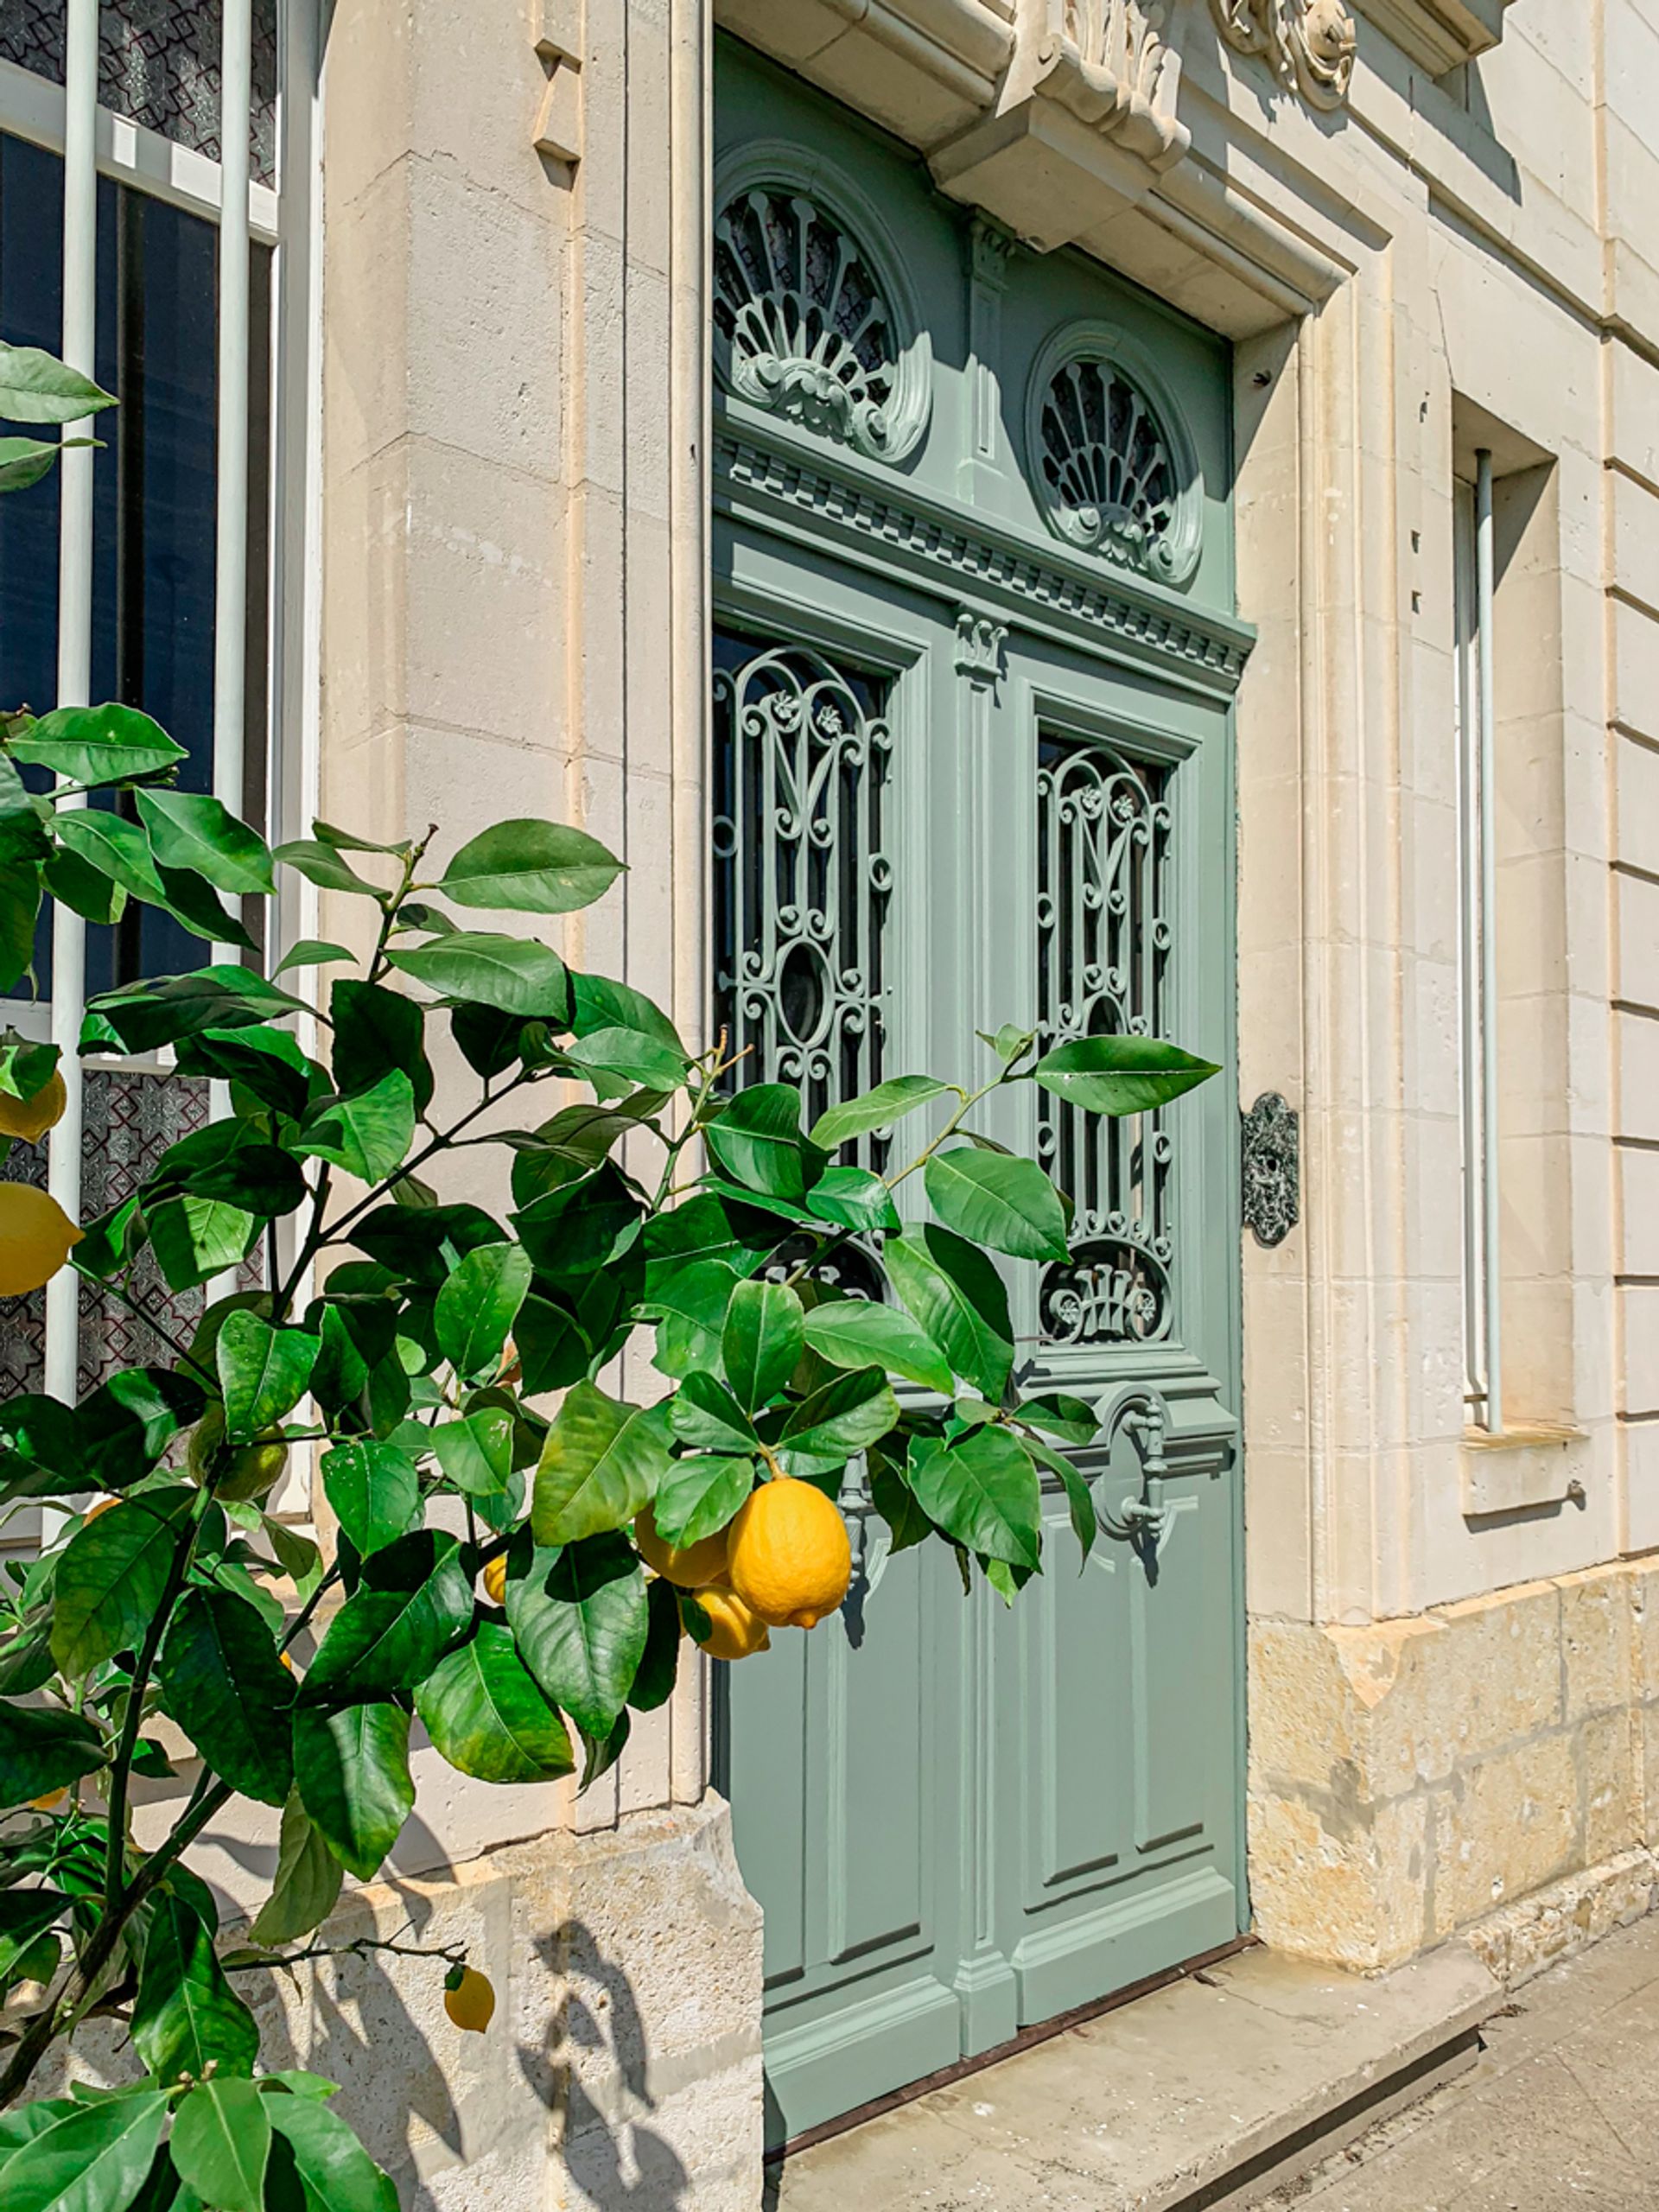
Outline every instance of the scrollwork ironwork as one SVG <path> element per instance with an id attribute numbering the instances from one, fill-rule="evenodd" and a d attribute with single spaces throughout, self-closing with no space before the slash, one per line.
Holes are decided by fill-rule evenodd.
<path id="1" fill-rule="evenodd" d="M 715 844 L 715 1011 L 733 1051 L 747 1054 L 741 1079 L 785 1082 L 799 1087 L 808 1124 L 832 1101 L 867 1091 L 881 1079 L 888 994 L 883 937 L 893 880 L 885 843 L 884 811 L 893 741 L 885 710 L 887 684 L 804 646 L 766 644 L 725 632 L 716 640 Z"/>
<path id="2" fill-rule="evenodd" d="M 1173 940 L 1166 899 L 1172 827 L 1171 771 L 1094 741 L 1045 734 L 1040 741 L 1038 784 L 1039 856 L 1038 919 L 1039 1030 L 1045 1047 L 1086 1034 L 1163 1034 L 1167 971 Z M 1173 1325 L 1173 1239 L 1171 1218 L 1172 1141 L 1157 1113 L 1115 1120 L 1086 1116 L 1044 1091 L 1039 1103 L 1038 1159 L 1075 1202 L 1072 1258 L 1044 1272 L 1039 1300 L 1043 1335 L 1065 1346 L 1152 1342 L 1169 1335 Z"/>

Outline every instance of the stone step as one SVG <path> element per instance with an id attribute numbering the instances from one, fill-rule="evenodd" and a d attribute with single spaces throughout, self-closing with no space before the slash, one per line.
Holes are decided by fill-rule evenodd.
<path id="1" fill-rule="evenodd" d="M 770 2170 L 766 2202 L 780 2212 L 846 2212 L 849 2205 L 893 2212 L 1209 2212 L 1248 2204 L 1475 2062 L 1482 2023 L 1506 2002 L 1503 1988 L 1467 1948 L 1451 1945 L 1376 1979 L 1345 1975 L 1256 1946 L 799 2152 Z"/>

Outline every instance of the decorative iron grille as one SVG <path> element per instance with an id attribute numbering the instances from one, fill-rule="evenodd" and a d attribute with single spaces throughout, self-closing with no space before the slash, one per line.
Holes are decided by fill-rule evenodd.
<path id="1" fill-rule="evenodd" d="M 738 1080 L 784 1082 L 798 1087 L 808 1126 L 831 1102 L 868 1090 L 882 1079 L 889 995 L 884 940 L 893 879 L 885 842 L 893 736 L 886 716 L 889 684 L 803 646 L 773 645 L 725 632 L 716 637 L 715 684 L 714 902 L 715 1018 L 733 1052 L 747 1053 Z"/>
<path id="2" fill-rule="evenodd" d="M 1112 360 L 1086 356 L 1065 361 L 1056 370 L 1043 397 L 1040 415 L 1039 480 L 1050 519 L 1059 534 L 1078 546 L 1156 575 L 1172 575 L 1184 564 L 1177 531 L 1182 487 L 1173 453 L 1157 414 L 1132 379 Z"/>
<path id="3" fill-rule="evenodd" d="M 210 159 L 219 159 L 221 0 L 105 0 L 100 10 L 99 90 L 99 105 Z M 66 0 L 0 0 L 0 57 L 61 85 L 65 74 Z M 252 0 L 251 173 L 264 183 L 274 180 L 277 15 L 276 0 Z"/>
<path id="4" fill-rule="evenodd" d="M 1173 936 L 1169 918 L 1173 772 L 1096 741 L 1044 734 L 1039 743 L 1038 785 L 1039 873 L 1038 887 L 1039 1017 L 1044 1048 L 1084 1035 L 1164 1034 Z M 1172 1142 L 1158 1113 L 1110 1120 L 1089 1116 L 1039 1091 L 1038 1158 L 1075 1204 L 1072 1260 L 1046 1268 L 1040 1285 L 1040 1322 L 1046 1341 L 1073 1346 L 1158 1340 L 1173 1327 Z"/>
<path id="5" fill-rule="evenodd" d="M 82 1219 L 89 1221 L 130 1198 L 154 1171 L 168 1147 L 207 1124 L 209 1109 L 208 1084 L 200 1079 L 123 1070 L 89 1069 L 85 1077 L 82 1138 Z M 130 1288 L 138 1310 L 89 1284 L 83 1289 L 79 1316 L 78 1389 L 84 1395 L 119 1367 L 146 1363 L 173 1365 L 175 1355 L 161 1332 L 188 1343 L 205 1306 L 202 1289 L 174 1294 L 164 1282 L 148 1249 L 135 1267 Z M 40 1391 L 44 1383 L 45 1293 L 0 1302 L 0 1401 L 17 1391 Z M 0 1169 L 2 1179 L 46 1185 L 46 1147 L 17 1143 Z M 257 1258 L 241 1268 L 242 1287 L 257 1287 L 263 1280 Z"/>

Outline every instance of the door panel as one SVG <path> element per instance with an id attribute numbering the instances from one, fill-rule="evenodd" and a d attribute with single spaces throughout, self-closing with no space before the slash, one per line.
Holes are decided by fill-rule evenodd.
<path id="1" fill-rule="evenodd" d="M 1030 1083 L 1000 1090 L 975 1119 L 979 1133 L 1043 1161 L 1076 1205 L 1072 1265 L 1009 1271 L 1025 1388 L 1084 1397 L 1102 1427 L 1079 1459 L 1103 1520 L 1082 1570 L 1062 1487 L 1045 1484 L 1044 1572 L 1008 1609 L 938 1545 L 893 1556 L 855 1466 L 843 1492 L 856 1568 L 842 1616 L 717 1675 L 717 1763 L 746 1880 L 766 1910 L 767 2126 L 775 2141 L 1231 1937 L 1243 1924 L 1231 695 L 1249 639 L 1233 616 L 1226 347 L 1075 255 L 1036 257 L 941 202 L 909 156 L 787 77 L 727 44 L 716 79 L 712 1009 L 759 1077 L 797 1084 L 807 1113 L 902 1072 L 957 1077 L 985 1064 L 979 1032 L 1034 1026 L 1044 1041 L 1122 1032 L 1171 1036 L 1221 1065 L 1219 1078 L 1165 1111 L 1105 1124 L 1077 1116 Z M 855 1246 L 839 1262 L 842 1288 L 882 1296 L 880 1268 Z M 861 1151 L 878 1170 L 909 1157 L 878 1134 Z"/>

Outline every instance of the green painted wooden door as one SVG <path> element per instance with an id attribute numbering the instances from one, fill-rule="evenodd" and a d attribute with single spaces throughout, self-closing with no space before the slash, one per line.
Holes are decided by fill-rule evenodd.
<path id="1" fill-rule="evenodd" d="M 1007 1611 L 981 1589 L 967 1600 L 942 1547 L 893 1555 L 860 1479 L 844 1491 L 857 1571 L 842 1617 L 720 1675 L 717 1756 L 746 1880 L 765 1907 L 769 2129 L 777 2140 L 1222 1942 L 1243 1926 L 1231 701 L 1250 639 L 1234 617 L 1226 348 L 1080 257 L 1032 255 L 935 194 L 909 155 L 737 46 L 724 47 L 717 69 L 714 338 L 716 381 L 712 953 L 714 1009 L 760 1076 L 798 1084 L 811 1111 L 896 1074 L 976 1069 L 998 1025 L 1166 1034 L 1224 1064 L 1218 1080 L 1155 1116 L 1087 1127 L 1030 1085 L 1001 1093 L 983 1133 L 1044 1160 L 1076 1203 L 1077 1264 L 1016 1276 L 1016 1319 L 1029 1372 L 1096 1404 L 1103 1432 L 1080 1453 L 1108 1531 L 1081 1573 L 1059 1484 L 1052 1485 L 1043 1577 Z M 849 1287 L 880 1291 L 856 1249 L 842 1262 Z"/>

